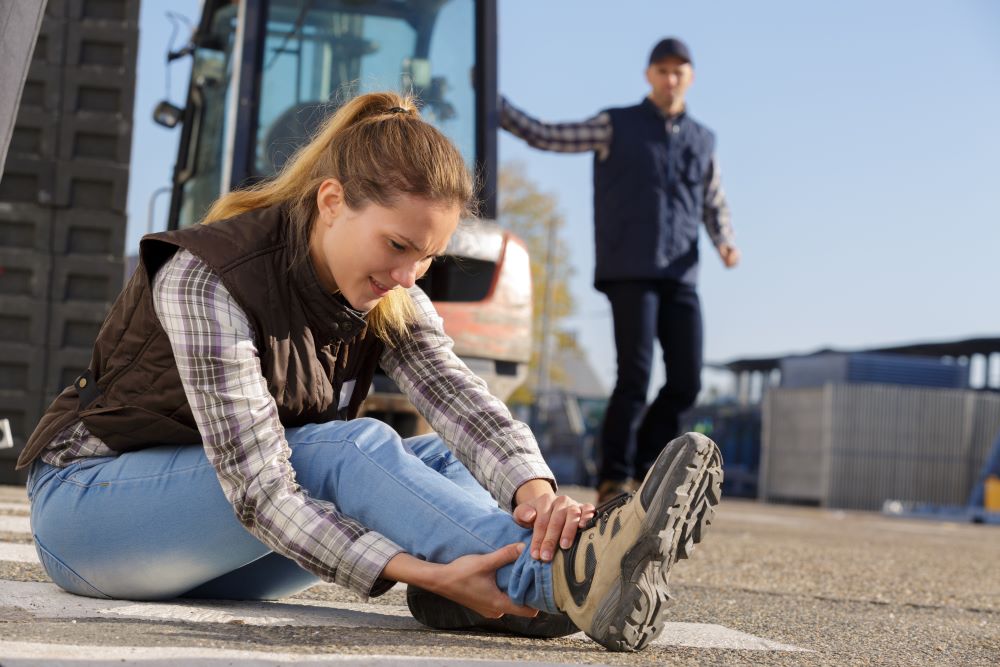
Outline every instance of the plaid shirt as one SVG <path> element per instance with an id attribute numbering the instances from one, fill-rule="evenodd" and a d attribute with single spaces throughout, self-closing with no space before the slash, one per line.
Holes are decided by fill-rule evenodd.
<path id="1" fill-rule="evenodd" d="M 545 123 L 528 115 L 500 97 L 500 126 L 537 149 L 564 153 L 595 152 L 599 160 L 607 159 L 612 146 L 612 121 L 609 114 L 602 113 L 581 122 Z M 722 186 L 717 159 L 713 154 L 705 180 L 705 191 L 703 211 L 703 219 L 708 235 L 716 247 L 725 244 L 732 245 L 734 241 L 730 212 Z M 671 118 L 664 116 L 665 123 L 672 123 Z"/>
<path id="2" fill-rule="evenodd" d="M 175 361 L 208 458 L 216 470 L 224 493 L 244 526 L 263 543 L 323 579 L 348 587 L 363 597 L 384 592 L 392 584 L 378 578 L 388 561 L 403 550 L 397 544 L 339 512 L 332 503 L 306 495 L 296 483 L 284 430 L 261 372 L 254 334 L 246 315 L 208 266 L 187 251 L 181 249 L 156 274 L 153 287 L 154 307 L 173 348 Z M 512 507 L 516 489 L 530 479 L 554 480 L 527 425 L 513 419 L 503 403 L 488 393 L 486 385 L 456 356 L 428 297 L 417 287 L 410 291 L 419 316 L 412 336 L 393 348 L 387 346 L 379 364 L 502 507 Z M 118 455 L 78 422 L 58 435 L 42 454 L 43 461 L 59 468 L 86 457 Z"/>

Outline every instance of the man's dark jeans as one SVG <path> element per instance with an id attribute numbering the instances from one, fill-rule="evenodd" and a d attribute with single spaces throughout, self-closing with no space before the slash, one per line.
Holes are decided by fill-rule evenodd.
<path id="1" fill-rule="evenodd" d="M 630 477 L 641 480 L 667 442 L 678 435 L 680 414 L 694 403 L 699 392 L 702 361 L 702 321 L 699 298 L 694 286 L 667 280 L 651 281 L 619 281 L 602 284 L 601 288 L 611 302 L 618 364 L 617 381 L 606 412 L 601 439 L 602 458 L 600 480 L 624 480 Z M 653 358 L 654 336 L 660 339 L 666 371 L 666 383 L 644 413 Z M 628 455 L 633 441 L 635 445 L 634 466 L 630 465 Z"/>

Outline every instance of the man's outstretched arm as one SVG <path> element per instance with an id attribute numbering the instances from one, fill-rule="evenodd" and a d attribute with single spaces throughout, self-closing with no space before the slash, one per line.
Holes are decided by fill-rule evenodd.
<path id="1" fill-rule="evenodd" d="M 558 152 L 573 153 L 595 151 L 602 160 L 610 149 L 612 134 L 611 120 L 609 114 L 603 113 L 581 122 L 547 123 L 535 119 L 514 106 L 501 96 L 500 101 L 500 121 L 501 127 L 538 149 Z"/>

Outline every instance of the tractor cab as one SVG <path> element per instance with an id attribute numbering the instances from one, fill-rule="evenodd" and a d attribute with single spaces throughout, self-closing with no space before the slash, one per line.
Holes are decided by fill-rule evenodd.
<path id="1" fill-rule="evenodd" d="M 495 6 L 469 0 L 207 0 L 189 47 L 171 56 L 193 55 L 188 102 L 183 110 L 161 105 L 155 116 L 161 123 L 183 123 L 181 147 L 175 168 L 170 227 L 194 225 L 219 193 L 274 175 L 294 151 L 345 98 L 364 92 L 387 89 L 413 92 L 420 99 L 422 116 L 440 129 L 455 143 L 469 164 L 485 177 L 486 218 L 494 216 L 495 164 L 495 126 L 489 110 L 495 109 Z"/>

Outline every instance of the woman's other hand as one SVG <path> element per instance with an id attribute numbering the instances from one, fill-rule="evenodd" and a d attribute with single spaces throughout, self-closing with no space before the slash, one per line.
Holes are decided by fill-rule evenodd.
<path id="1" fill-rule="evenodd" d="M 463 556 L 446 565 L 437 566 L 439 568 L 434 584 L 425 588 L 473 610 L 486 618 L 498 618 L 506 614 L 528 617 L 535 617 L 539 610 L 526 606 L 515 604 L 508 595 L 500 591 L 496 583 L 496 570 L 515 561 L 524 550 L 522 542 L 508 545 L 488 554 Z"/>

